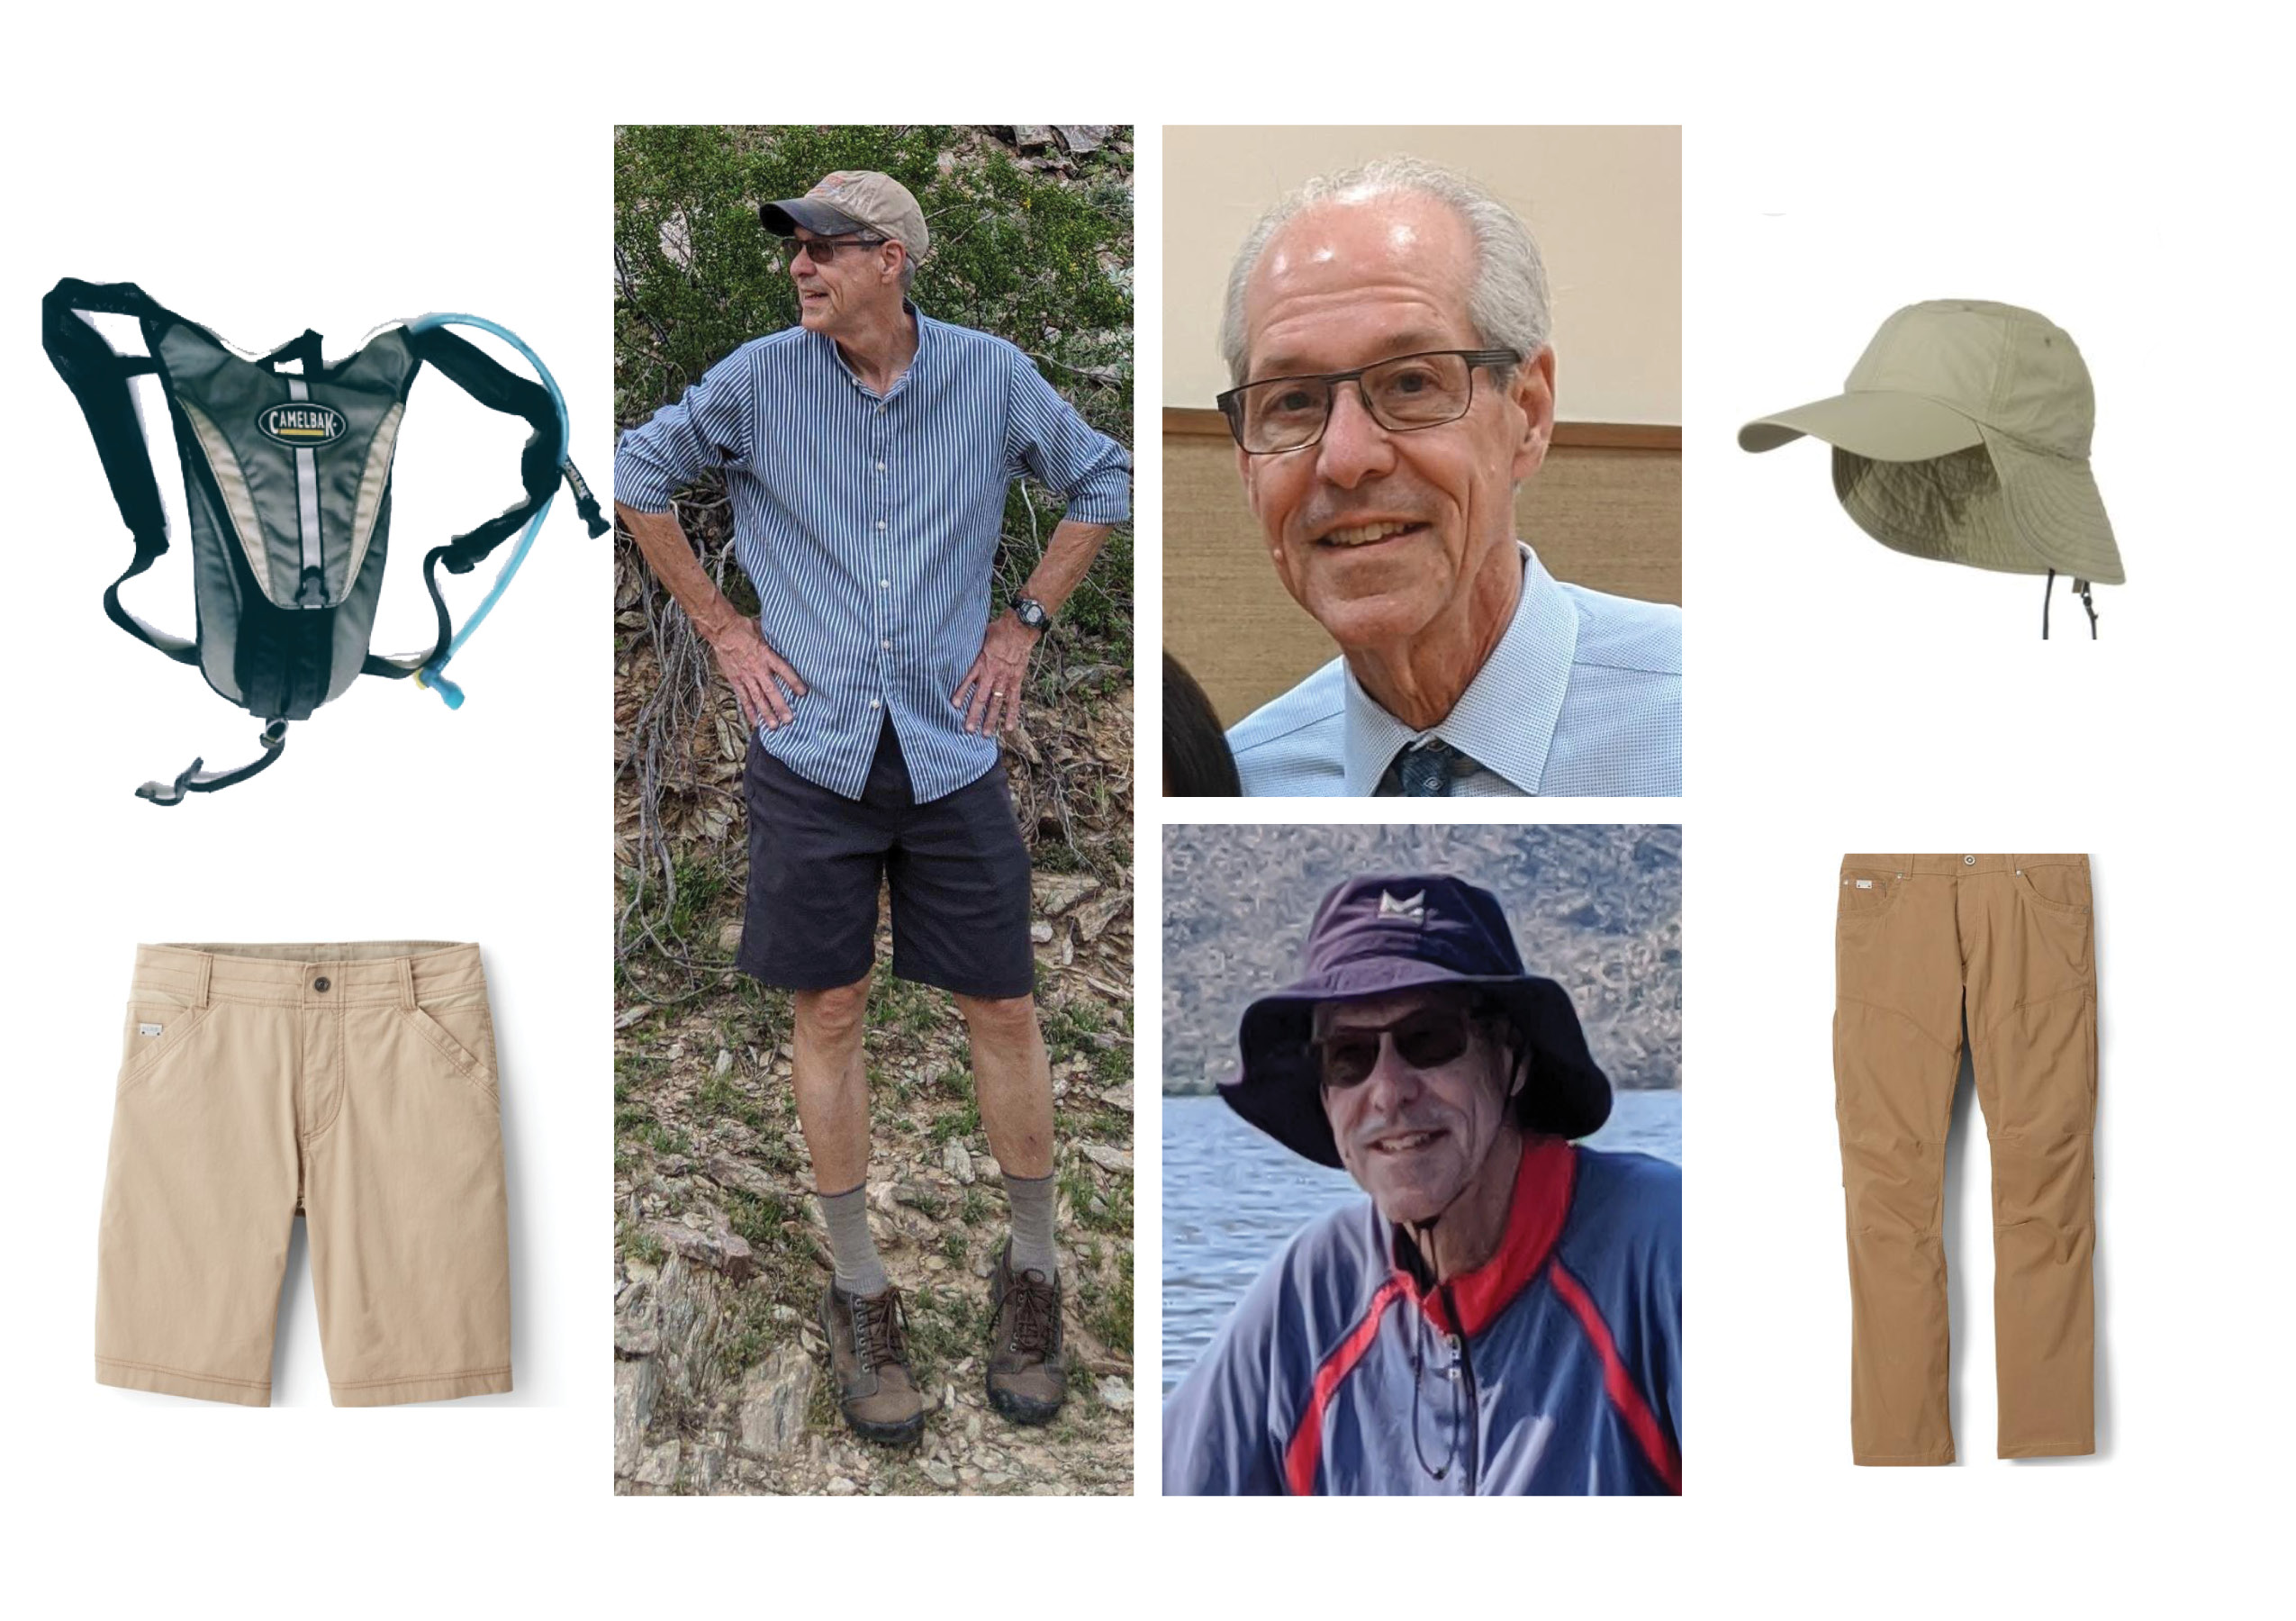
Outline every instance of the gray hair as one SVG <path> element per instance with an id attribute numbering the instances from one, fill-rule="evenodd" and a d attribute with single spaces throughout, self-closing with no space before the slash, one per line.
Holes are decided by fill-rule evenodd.
<path id="1" fill-rule="evenodd" d="M 1316 204 L 1394 194 L 1422 195 L 1449 206 L 1469 227 L 1475 245 L 1478 270 L 1469 294 L 1469 314 L 1482 347 L 1510 349 L 1527 358 L 1545 348 L 1550 331 L 1549 292 L 1541 257 L 1523 220 L 1478 182 L 1451 169 L 1414 157 L 1386 157 L 1339 173 L 1311 179 L 1277 202 L 1256 222 L 1239 249 L 1229 275 L 1220 335 L 1221 350 L 1234 385 L 1246 382 L 1249 355 L 1244 305 L 1246 285 L 1277 231 Z"/>

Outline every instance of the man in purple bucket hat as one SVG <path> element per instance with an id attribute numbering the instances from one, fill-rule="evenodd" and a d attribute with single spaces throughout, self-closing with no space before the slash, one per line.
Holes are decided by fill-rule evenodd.
<path id="1" fill-rule="evenodd" d="M 1265 1270 L 1166 1405 L 1163 1488 L 1169 1493 L 1660 1494 L 1680 1492 L 1680 1186 L 1677 1168 L 1650 1156 L 1577 1146 L 1609 1117 L 1612 1092 L 1562 985 L 1526 972 L 1497 898 L 1460 878 L 1434 874 L 1361 876 L 1330 892 L 1312 924 L 1298 982 L 1252 1002 L 1241 1022 L 1242 1074 L 1221 1095 L 1250 1123 L 1309 1160 L 1348 1170 L 1370 1200 L 1310 1224 Z"/>

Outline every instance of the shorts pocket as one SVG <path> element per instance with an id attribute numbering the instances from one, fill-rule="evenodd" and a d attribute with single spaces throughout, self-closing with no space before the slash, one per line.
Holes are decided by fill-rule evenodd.
<path id="1" fill-rule="evenodd" d="M 398 1013 L 457 1072 L 491 1097 L 495 1096 L 496 1082 L 491 1019 L 486 1003 L 482 1000 L 469 1004 L 429 1007 L 398 1008 Z"/>
<path id="2" fill-rule="evenodd" d="M 180 1047 L 209 1016 L 212 1005 L 195 1008 L 169 1003 L 131 1002 L 127 1011 L 116 1095 L 122 1096 L 152 1073 L 164 1056 Z"/>

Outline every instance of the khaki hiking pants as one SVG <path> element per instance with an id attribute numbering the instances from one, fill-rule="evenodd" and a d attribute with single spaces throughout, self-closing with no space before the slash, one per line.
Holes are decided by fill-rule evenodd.
<path id="1" fill-rule="evenodd" d="M 335 1406 L 378 1406 L 508 1391 L 511 1387 L 507 1212 L 493 1030 L 480 952 L 475 945 L 388 943 L 139 947 L 125 1020 L 100 1234 L 95 1367 L 101 1383 L 242 1405 L 268 1405 L 276 1311 L 294 1218 L 304 1216 L 321 1343 Z"/>
<path id="2" fill-rule="evenodd" d="M 1944 1464 L 1955 1461 L 1948 1403 L 1948 1318 L 1941 1224 L 1945 1143 L 1965 1036 L 1990 1141 L 1994 1238 L 1998 1453 L 2003 1459 L 2093 1453 L 2093 1123 L 2096 1105 L 2098 1018 L 2089 870 L 2084 855 L 1849 855 L 1840 874 L 1834 1050 L 1852 1305 L 1852 1441 L 1858 1464 Z"/>

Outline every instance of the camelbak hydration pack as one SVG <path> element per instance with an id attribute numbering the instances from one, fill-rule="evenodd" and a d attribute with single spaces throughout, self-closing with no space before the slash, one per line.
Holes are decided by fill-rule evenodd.
<path id="1" fill-rule="evenodd" d="M 100 285 L 66 278 L 43 301 L 43 346 L 84 411 L 136 553 L 104 596 L 107 615 L 124 630 L 180 662 L 198 666 L 214 690 L 265 720 L 262 756 L 235 770 L 205 773 L 199 759 L 170 783 L 147 783 L 136 792 L 159 805 L 221 788 L 266 768 L 283 750 L 286 726 L 340 694 L 361 675 L 412 677 L 456 708 L 462 695 L 441 671 L 498 599 L 533 541 L 563 476 L 593 537 L 609 528 L 567 453 L 569 435 L 563 397 L 538 358 L 511 333 L 477 317 L 437 314 L 381 331 L 348 358 L 329 367 L 315 331 L 251 361 L 129 284 Z M 368 650 L 388 546 L 393 456 L 412 382 L 426 361 L 484 405 L 533 424 L 521 460 L 523 501 L 425 555 L 424 577 L 437 614 L 437 638 L 429 649 L 394 657 Z M 154 374 L 167 399 L 187 493 L 195 579 L 196 634 L 188 639 L 153 628 L 122 606 L 118 591 L 168 548 L 167 525 L 130 378 Z M 437 567 L 466 575 L 523 525 L 524 532 L 485 599 L 456 633 L 438 588 Z M 475 325 L 507 340 L 536 367 L 539 383 L 520 378 L 445 327 Z M 122 357 L 84 315 L 117 313 L 139 320 L 148 354 Z"/>

